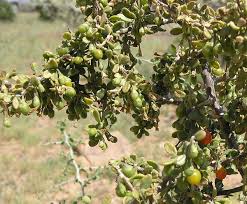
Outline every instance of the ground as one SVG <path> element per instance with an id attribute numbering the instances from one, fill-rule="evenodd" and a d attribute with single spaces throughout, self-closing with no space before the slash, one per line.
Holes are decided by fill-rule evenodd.
<path id="1" fill-rule="evenodd" d="M 67 150 L 59 145 L 53 145 L 50 143 L 62 139 L 56 126 L 58 120 L 65 120 L 65 114 L 59 111 L 54 119 L 40 118 L 34 115 L 30 118 L 24 117 L 12 120 L 13 126 L 11 129 L 4 129 L 1 125 L 0 146 L 0 203 L 17 204 L 26 204 L 57 203 L 63 200 L 69 200 L 77 195 L 78 191 L 78 185 L 74 184 L 71 169 L 65 173 L 66 165 L 65 155 Z M 63 32 L 67 30 L 67 26 L 64 22 L 56 21 L 51 23 L 39 20 L 37 14 L 31 13 L 20 13 L 14 23 L 0 23 L 0 71 L 6 70 L 15 69 L 19 72 L 30 73 L 29 67 L 32 62 L 36 62 L 42 66 L 42 54 L 44 50 L 49 50 L 54 51 L 59 44 Z M 119 140 L 117 144 L 111 144 L 109 150 L 102 152 L 98 147 L 90 148 L 87 144 L 87 138 L 85 129 L 86 125 L 90 123 L 90 119 L 76 122 L 69 122 L 70 129 L 68 130 L 74 137 L 82 139 L 85 142 L 79 146 L 81 155 L 77 157 L 78 162 L 87 167 L 104 166 L 111 159 L 117 159 L 124 155 L 134 153 L 145 157 L 149 159 L 164 160 L 166 157 L 163 147 L 164 142 L 171 139 L 172 130 L 171 125 L 175 119 L 174 106 L 166 106 L 162 111 L 160 119 L 160 132 L 152 130 L 150 137 L 145 137 L 139 140 L 128 130 L 134 122 L 127 116 L 121 115 L 118 124 L 113 127 L 112 133 L 117 136 Z M 86 191 L 96 198 L 93 203 L 100 203 L 100 201 L 111 199 L 113 203 L 121 203 L 113 194 L 115 185 L 113 176 L 105 172 L 102 179 L 94 182 Z M 159 35 L 154 37 L 146 39 L 143 46 L 144 57 L 149 58 L 154 51 L 161 52 L 165 50 L 173 39 L 169 36 L 163 36 Z M 151 72 L 151 66 L 145 63 L 139 66 L 139 71 L 144 72 L 148 78 Z M 227 184 L 229 187 L 238 185 L 240 181 L 238 176 L 228 178 Z M 232 201 L 235 203 L 239 201 Z"/>

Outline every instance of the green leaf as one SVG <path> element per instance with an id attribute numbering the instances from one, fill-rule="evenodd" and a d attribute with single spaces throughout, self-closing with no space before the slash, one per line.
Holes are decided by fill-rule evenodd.
<path id="1" fill-rule="evenodd" d="M 129 23 L 133 21 L 133 19 L 128 18 L 121 13 L 119 13 L 119 14 L 111 16 L 110 19 L 110 21 L 114 23 L 115 22 L 121 21 L 128 22 L 129 22 Z"/>
<path id="2" fill-rule="evenodd" d="M 156 162 L 152 160 L 149 160 L 146 162 L 156 170 L 159 171 L 159 167 L 157 163 Z"/>
<path id="3" fill-rule="evenodd" d="M 186 160 L 186 156 L 184 153 L 183 155 L 179 155 L 176 160 L 176 165 L 181 166 L 183 166 L 185 164 Z"/>
<path id="4" fill-rule="evenodd" d="M 151 187 L 152 181 L 152 176 L 150 175 L 146 175 L 141 181 L 140 189 L 141 188 L 146 189 Z"/>
<path id="5" fill-rule="evenodd" d="M 176 161 L 176 159 L 171 159 L 166 161 L 162 164 L 165 166 L 168 166 L 174 164 Z"/>
<path id="6" fill-rule="evenodd" d="M 170 34 L 175 35 L 181 35 L 179 34 L 183 33 L 183 31 L 181 27 L 176 27 L 170 30 Z"/>
<path id="7" fill-rule="evenodd" d="M 174 155 L 173 156 L 177 155 L 177 150 L 175 146 L 176 145 L 171 144 L 173 143 L 167 142 L 164 144 L 165 151 L 170 155 Z"/>
<path id="8" fill-rule="evenodd" d="M 18 101 L 17 97 L 14 97 L 12 101 L 12 104 L 13 108 L 17 110 L 19 107 L 19 99 Z"/>

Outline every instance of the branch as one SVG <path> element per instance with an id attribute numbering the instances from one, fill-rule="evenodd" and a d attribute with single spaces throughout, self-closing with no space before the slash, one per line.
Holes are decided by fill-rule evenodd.
<path id="1" fill-rule="evenodd" d="M 84 189 L 86 185 L 86 183 L 81 179 L 80 172 L 80 168 L 76 161 L 75 162 L 75 157 L 72 145 L 71 146 L 69 139 L 70 141 L 70 137 L 69 136 L 65 131 L 64 129 L 62 132 L 64 136 L 64 141 L 65 145 L 69 148 L 69 155 L 72 163 L 75 169 L 75 173 L 76 173 L 75 177 L 75 181 L 80 184 L 81 188 L 82 195 L 84 195 Z"/>
<path id="2" fill-rule="evenodd" d="M 209 67 L 208 63 L 206 63 L 203 69 L 202 74 L 204 81 L 204 85 L 205 83 L 206 90 L 208 97 L 208 99 L 212 101 L 212 104 L 215 111 L 218 115 L 223 116 L 224 114 L 223 109 L 220 104 L 216 94 L 214 83 L 214 81 L 209 71 Z"/>
<path id="3" fill-rule="evenodd" d="M 243 187 L 243 185 L 230 189 L 219 191 L 217 192 L 217 196 L 228 195 L 233 194 L 231 193 L 236 193 L 242 191 Z"/>
<path id="4" fill-rule="evenodd" d="M 215 111 L 219 116 L 218 120 L 219 120 L 224 138 L 227 142 L 230 148 L 238 149 L 237 145 L 236 140 L 233 134 L 232 133 L 230 126 L 230 124 L 223 118 L 224 114 L 222 106 L 220 104 L 216 94 L 214 82 L 213 78 L 210 72 L 209 71 L 209 65 L 210 64 L 206 63 L 203 69 L 202 74 L 208 97 L 208 99 L 212 102 L 212 106 Z"/>
<path id="5" fill-rule="evenodd" d="M 119 167 L 115 166 L 110 162 L 109 164 L 116 170 L 120 178 L 123 179 L 123 180 L 126 184 L 128 186 L 129 190 L 134 191 L 135 190 L 132 184 L 130 183 L 129 178 L 128 178 L 124 175 Z"/>

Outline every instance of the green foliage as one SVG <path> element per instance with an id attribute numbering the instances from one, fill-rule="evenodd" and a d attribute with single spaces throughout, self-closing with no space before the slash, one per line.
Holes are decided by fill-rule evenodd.
<path id="1" fill-rule="evenodd" d="M 10 3 L 9 3 L 4 0 L 0 0 L 0 20 L 11 21 L 13 21 L 15 17 L 15 13 Z"/>
<path id="2" fill-rule="evenodd" d="M 41 19 L 51 21 L 58 19 L 62 20 L 69 24 L 73 26 L 78 25 L 78 23 L 82 21 L 82 17 L 80 9 L 76 8 L 71 2 L 70 0 L 58 0 L 60 1 L 52 0 L 41 0 L 37 5 L 37 9 L 39 13 Z"/>
<path id="3" fill-rule="evenodd" d="M 57 6 L 53 4 L 50 0 L 47 0 L 43 2 L 37 6 L 38 12 L 39 10 L 40 17 L 41 19 L 46 20 L 50 20 L 52 21 L 56 19 L 58 14 L 58 10 Z"/>
<path id="4" fill-rule="evenodd" d="M 90 147 L 98 145 L 105 151 L 109 142 L 116 143 L 118 139 L 110 133 L 110 127 L 117 122 L 119 112 L 125 112 L 131 114 L 136 123 L 130 130 L 139 138 L 149 134 L 149 129 L 158 128 L 160 109 L 162 105 L 171 103 L 177 105 L 176 113 L 178 119 L 172 124 L 176 130 L 172 136 L 180 141 L 176 146 L 167 142 L 165 149 L 171 158 L 160 165 L 153 161 L 147 161 L 134 155 L 109 163 L 118 176 L 116 191 L 117 195 L 123 198 L 125 203 L 217 203 L 220 195 L 228 195 L 237 190 L 224 191 L 222 180 L 215 178 L 215 172 L 219 166 L 224 166 L 228 175 L 240 173 L 243 179 L 242 198 L 245 202 L 247 178 L 246 158 L 247 106 L 247 62 L 246 58 L 247 46 L 247 1 L 228 2 L 226 6 L 215 10 L 208 6 L 201 6 L 195 1 L 184 2 L 179 0 L 161 1 L 137 1 L 133 0 L 108 2 L 95 0 L 91 1 L 78 0 L 77 4 L 84 11 L 86 24 L 82 24 L 75 32 L 69 31 L 64 33 L 62 42 L 56 53 L 46 51 L 43 55 L 45 63 L 44 67 L 32 75 L 25 75 L 13 73 L 2 73 L 0 80 L 1 84 L 0 101 L 5 118 L 12 116 L 28 115 L 34 112 L 54 118 L 55 109 L 59 110 L 65 108 L 69 120 L 77 120 L 86 118 L 90 113 L 96 122 L 88 126 L 89 142 Z M 141 44 L 143 36 L 166 31 L 165 26 L 171 24 L 175 26 L 169 33 L 179 37 L 178 45 L 172 45 L 168 53 L 156 53 L 151 61 L 153 73 L 151 80 L 137 71 L 136 67 L 142 55 Z M 136 56 L 133 52 L 133 47 L 139 48 Z"/>

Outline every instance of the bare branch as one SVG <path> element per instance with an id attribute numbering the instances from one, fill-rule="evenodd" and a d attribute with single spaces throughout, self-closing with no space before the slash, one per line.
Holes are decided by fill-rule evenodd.
<path id="1" fill-rule="evenodd" d="M 209 100 L 211 100 L 213 106 L 216 113 L 221 116 L 224 115 L 223 109 L 220 104 L 216 94 L 214 83 L 214 81 L 209 71 L 209 66 L 207 62 L 203 69 L 202 73 L 206 90 L 208 97 Z"/>
<path id="2" fill-rule="evenodd" d="M 230 189 L 219 191 L 217 192 L 217 196 L 228 195 L 242 191 L 243 187 L 243 185 Z"/>
<path id="3" fill-rule="evenodd" d="M 208 99 L 212 102 L 212 106 L 217 114 L 219 115 L 219 118 L 218 119 L 221 126 L 222 132 L 223 133 L 222 135 L 226 141 L 230 148 L 234 148 L 237 149 L 237 145 L 234 136 L 231 131 L 230 125 L 223 117 L 224 114 L 222 106 L 220 104 L 215 91 L 215 87 L 213 78 L 210 72 L 209 71 L 209 65 L 210 64 L 206 63 L 203 69 L 202 74 L 208 97 Z"/>
<path id="4" fill-rule="evenodd" d="M 80 172 L 80 168 L 75 159 L 75 157 L 74 153 L 73 148 L 70 142 L 70 138 L 68 134 L 67 134 L 65 130 L 63 130 L 64 139 L 64 143 L 69 149 L 69 155 L 72 163 L 75 169 L 75 173 L 76 173 L 75 177 L 75 181 L 80 184 L 81 188 L 82 195 L 84 195 L 84 189 L 86 185 L 86 183 L 81 179 Z"/>

